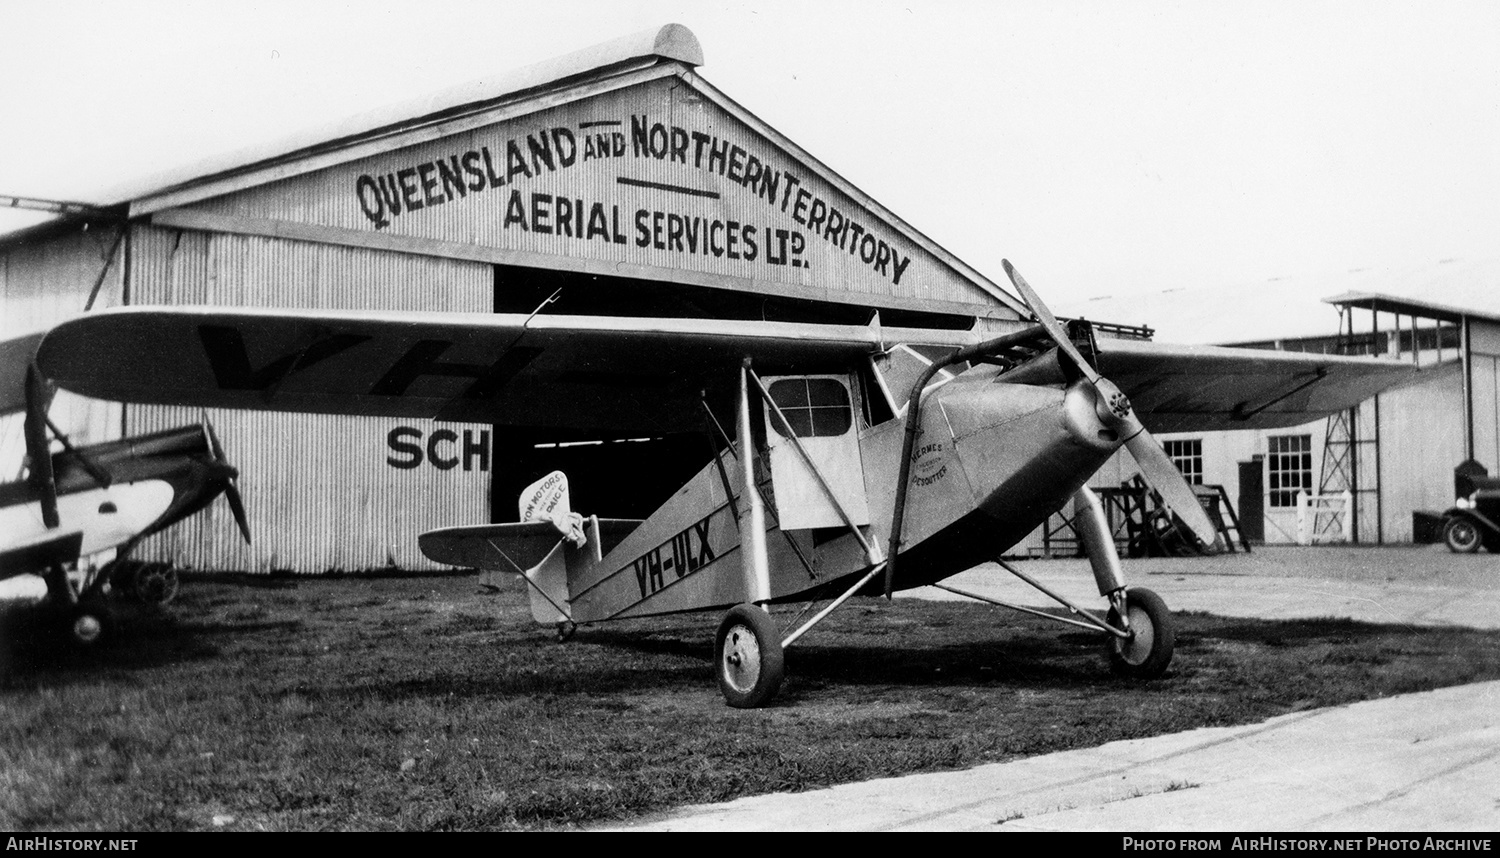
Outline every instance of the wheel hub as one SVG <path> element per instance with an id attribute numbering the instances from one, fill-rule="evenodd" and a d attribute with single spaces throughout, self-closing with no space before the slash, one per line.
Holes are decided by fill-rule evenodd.
<path id="1" fill-rule="evenodd" d="M 91 644 L 98 640 L 103 632 L 103 624 L 98 618 L 90 614 L 86 614 L 75 618 L 72 627 L 73 634 L 78 641 L 85 644 Z"/>
<path id="2" fill-rule="evenodd" d="M 732 686 L 741 691 L 747 691 L 755 686 L 760 673 L 759 652 L 753 632 L 744 626 L 737 625 L 730 629 L 726 639 L 724 662 L 725 677 Z"/>
<path id="3" fill-rule="evenodd" d="M 1136 607 L 1131 607 L 1127 612 L 1130 622 L 1129 628 L 1131 633 L 1128 639 L 1115 639 L 1117 649 L 1123 659 L 1132 664 L 1140 665 L 1148 658 L 1154 645 L 1155 634 L 1146 612 Z"/>

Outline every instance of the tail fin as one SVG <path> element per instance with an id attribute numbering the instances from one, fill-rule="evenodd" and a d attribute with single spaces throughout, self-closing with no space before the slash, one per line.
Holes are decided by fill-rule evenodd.
<path id="1" fill-rule="evenodd" d="M 422 534 L 418 542 L 424 554 L 437 562 L 482 569 L 480 584 L 496 586 L 501 575 L 521 573 L 528 581 L 533 618 L 542 625 L 572 620 L 568 579 L 568 565 L 601 561 L 604 542 L 598 519 L 585 520 L 570 509 L 567 477 L 556 470 L 527 488 L 518 500 L 521 522 L 446 528 Z M 608 521 L 608 528 L 615 542 L 635 526 L 636 522 Z M 578 550 L 592 542 L 594 547 L 587 556 Z"/>
<path id="2" fill-rule="evenodd" d="M 583 517 L 571 511 L 567 476 L 562 471 L 554 471 L 523 490 L 518 502 L 519 517 L 521 522 L 540 521 L 550 521 L 558 530 L 561 535 L 576 547 L 582 547 L 586 541 L 582 526 Z"/>
<path id="3" fill-rule="evenodd" d="M 571 619 L 561 610 L 568 602 L 566 542 L 580 549 L 586 542 L 582 517 L 571 511 L 568 481 L 564 472 L 554 471 L 523 490 L 518 501 L 518 511 L 521 522 L 548 521 L 557 529 L 561 538 L 541 562 L 525 572 L 530 584 L 530 598 L 533 617 L 539 623 L 552 623 Z"/>

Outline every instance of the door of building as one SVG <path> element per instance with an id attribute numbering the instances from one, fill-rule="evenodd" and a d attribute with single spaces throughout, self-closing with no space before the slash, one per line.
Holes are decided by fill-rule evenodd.
<path id="1" fill-rule="evenodd" d="M 1238 509 L 1240 531 L 1244 539 L 1258 543 L 1264 541 L 1265 524 L 1264 503 L 1264 473 L 1263 456 L 1255 455 L 1250 462 L 1238 462 L 1239 476 L 1239 486 Z"/>

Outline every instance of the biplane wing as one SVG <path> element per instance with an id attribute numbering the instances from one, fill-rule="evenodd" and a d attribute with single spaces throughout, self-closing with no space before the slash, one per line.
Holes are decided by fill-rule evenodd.
<path id="1" fill-rule="evenodd" d="M 44 336 L 36 358 L 44 376 L 64 389 L 102 399 L 240 409 L 388 416 L 645 433 L 700 430 L 702 392 L 720 389 L 746 358 L 760 371 L 792 373 L 841 368 L 899 343 L 947 348 L 971 345 L 981 338 L 973 331 L 752 321 L 452 313 L 417 313 L 125 306 L 98 311 L 60 324 Z M 1351 407 L 1376 392 L 1413 379 L 1414 369 L 1403 363 L 1362 358 L 1100 339 L 1099 360 L 1153 431 L 1197 431 L 1297 425 Z"/>

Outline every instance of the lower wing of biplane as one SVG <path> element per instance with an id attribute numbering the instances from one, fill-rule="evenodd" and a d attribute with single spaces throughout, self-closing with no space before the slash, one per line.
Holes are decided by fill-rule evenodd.
<path id="1" fill-rule="evenodd" d="M 1102 510 L 1086 482 L 1117 449 L 1126 446 L 1187 531 L 1210 544 L 1216 536 L 1198 502 L 1149 432 L 1297 426 L 1412 378 L 1410 366 L 1367 359 L 1099 340 L 1083 324 L 1064 329 L 1014 271 L 1011 276 L 1041 321 L 988 340 L 966 331 L 694 319 L 338 312 L 210 308 L 120 308 L 97 312 L 55 327 L 41 344 L 36 363 L 50 380 L 77 393 L 106 399 L 247 409 L 418 417 L 630 435 L 708 431 L 715 443 L 696 474 L 644 521 L 584 518 L 567 509 L 565 479 L 557 474 L 527 490 L 518 523 L 448 528 L 422 535 L 422 550 L 440 562 L 520 575 L 531 589 L 534 617 L 566 634 L 579 624 L 694 610 L 725 610 L 715 649 L 721 689 L 732 706 L 757 706 L 773 697 L 782 679 L 782 651 L 849 598 L 931 584 L 1000 555 L 1065 505 L 1073 502 L 1107 613 L 1102 617 L 1065 601 L 1073 623 L 1103 632 L 1116 670 L 1149 679 L 1165 670 L 1173 654 L 1172 620 L 1161 599 L 1146 589 L 1127 589 Z M 765 606 L 788 601 L 830 602 L 796 629 L 777 629 Z"/>

